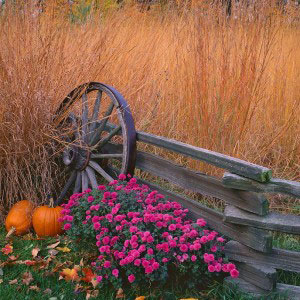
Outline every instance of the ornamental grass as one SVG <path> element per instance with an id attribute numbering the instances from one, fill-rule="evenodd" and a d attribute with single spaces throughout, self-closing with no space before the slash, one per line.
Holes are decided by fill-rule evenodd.
<path id="1" fill-rule="evenodd" d="M 299 10 L 293 0 L 282 10 L 269 1 L 255 1 L 247 7 L 233 5 L 232 15 L 229 19 L 220 5 L 210 5 L 208 1 L 201 1 L 201 5 L 191 6 L 178 4 L 178 7 L 156 5 L 145 11 L 137 5 L 124 2 L 122 7 L 100 8 L 90 13 L 85 19 L 70 19 L 67 8 L 59 11 L 54 5 L 45 6 L 43 12 L 37 11 L 31 1 L 19 1 L 21 7 L 10 5 L 7 0 L 6 6 L 1 8 L 0 19 L 0 172 L 1 204 L 7 209 L 19 199 L 29 198 L 39 203 L 44 202 L 53 189 L 59 189 L 63 183 L 58 179 L 61 172 L 55 160 L 60 154 L 59 132 L 53 126 L 52 118 L 59 104 L 70 91 L 83 82 L 100 81 L 116 87 L 126 98 L 134 115 L 137 129 L 178 140 L 190 144 L 236 157 L 271 168 L 275 177 L 299 180 L 300 150 L 300 67 Z M 150 152 L 157 153 L 198 171 L 219 176 L 224 172 L 208 165 L 149 147 Z M 290 212 L 296 204 L 294 199 L 271 198 L 271 208 Z"/>

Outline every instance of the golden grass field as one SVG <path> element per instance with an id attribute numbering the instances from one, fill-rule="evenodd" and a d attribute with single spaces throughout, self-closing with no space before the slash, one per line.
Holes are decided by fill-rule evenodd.
<path id="1" fill-rule="evenodd" d="M 38 14 L 29 6 L 16 11 L 12 7 L 3 12 L 0 18 L 0 179 L 1 203 L 5 206 L 22 198 L 40 199 L 50 190 L 55 178 L 56 167 L 49 155 L 47 146 L 51 146 L 54 133 L 52 117 L 61 100 L 76 86 L 86 81 L 100 81 L 111 85 L 118 89 L 127 99 L 134 114 L 136 129 L 176 139 L 180 141 L 236 157 L 271 168 L 274 176 L 300 181 L 300 7 L 287 6 L 285 13 L 267 2 L 258 9 L 235 8 L 232 18 L 226 18 L 221 7 L 208 5 L 205 0 L 198 5 L 167 9 L 155 4 L 148 12 L 137 5 L 126 5 L 121 9 L 111 9 L 100 15 L 98 11 L 85 22 L 72 24 L 64 15 L 63 11 L 49 7 L 44 13 Z M 177 157 L 171 158 L 206 173 L 222 175 L 221 171 L 201 163 Z"/>

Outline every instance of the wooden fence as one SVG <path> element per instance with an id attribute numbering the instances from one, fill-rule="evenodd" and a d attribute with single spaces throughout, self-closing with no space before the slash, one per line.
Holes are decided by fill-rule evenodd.
<path id="1" fill-rule="evenodd" d="M 178 153 L 208 163 L 226 170 L 222 179 L 196 172 L 175 164 L 159 156 L 140 151 L 137 152 L 136 168 L 168 181 L 188 191 L 216 198 L 225 201 L 226 205 L 224 213 L 217 211 L 189 198 L 161 188 L 151 183 L 140 180 L 152 188 L 180 203 L 189 209 L 192 218 L 205 218 L 209 226 L 231 239 L 225 246 L 225 252 L 228 258 L 236 263 L 240 272 L 239 279 L 226 278 L 226 283 L 230 285 L 236 284 L 243 290 L 257 295 L 268 294 L 273 291 L 288 293 L 288 299 L 300 299 L 300 286 L 293 286 L 277 282 L 276 270 L 278 269 L 300 273 L 300 252 L 285 250 L 272 247 L 272 234 L 268 231 L 277 231 L 291 234 L 300 235 L 300 216 L 294 215 L 286 215 L 274 212 L 269 212 L 269 203 L 263 193 L 280 193 L 300 198 L 300 183 L 296 182 L 273 178 L 271 170 L 267 168 L 225 155 L 166 138 L 143 132 L 137 132 L 137 141 Z M 110 144 L 108 147 L 114 147 L 114 153 L 123 150 Z M 106 130 L 113 130 L 110 125 Z"/>

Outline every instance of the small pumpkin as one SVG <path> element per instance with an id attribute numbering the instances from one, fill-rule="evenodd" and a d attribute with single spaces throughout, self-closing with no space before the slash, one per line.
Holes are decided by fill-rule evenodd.
<path id="1" fill-rule="evenodd" d="M 59 206 L 54 207 L 53 199 L 51 197 L 50 202 L 48 207 L 47 205 L 41 206 L 36 208 L 33 213 L 32 220 L 33 227 L 38 236 L 44 237 L 45 236 L 53 236 L 61 234 L 63 231 L 62 227 L 62 223 L 57 220 L 61 217 L 61 212 L 63 208 Z"/>
<path id="2" fill-rule="evenodd" d="M 8 214 L 5 221 L 5 226 L 8 233 L 6 237 L 8 237 L 13 234 L 20 235 L 24 234 L 24 233 L 28 232 L 31 227 L 32 223 L 32 219 L 31 219 L 34 207 L 34 205 L 31 201 L 27 200 L 22 200 L 13 205 Z"/>

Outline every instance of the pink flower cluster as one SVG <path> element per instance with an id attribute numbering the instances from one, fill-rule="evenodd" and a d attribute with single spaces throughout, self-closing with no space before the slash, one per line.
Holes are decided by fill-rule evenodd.
<path id="1" fill-rule="evenodd" d="M 68 234 L 82 237 L 87 228 L 92 228 L 91 236 L 95 236 L 95 243 L 100 254 L 94 265 L 99 275 L 97 281 L 103 283 L 104 278 L 109 281 L 116 280 L 121 280 L 120 274 L 127 274 L 127 279 L 131 284 L 137 280 L 164 278 L 168 270 L 167 266 L 171 264 L 175 266 L 179 264 L 186 267 L 187 273 L 196 263 L 201 269 L 206 268 L 209 273 L 220 272 L 228 272 L 233 277 L 238 277 L 239 273 L 236 269 L 234 264 L 225 262 L 222 257 L 225 241 L 217 232 L 206 229 L 206 220 L 200 219 L 194 222 L 186 218 L 188 210 L 183 208 L 178 202 L 164 200 L 164 196 L 155 191 L 150 191 L 148 186 L 137 184 L 135 177 L 125 182 L 126 176 L 121 174 L 118 181 L 114 180 L 108 186 L 100 185 L 97 190 L 87 190 L 83 193 L 74 194 L 64 206 L 61 219 Z"/>

